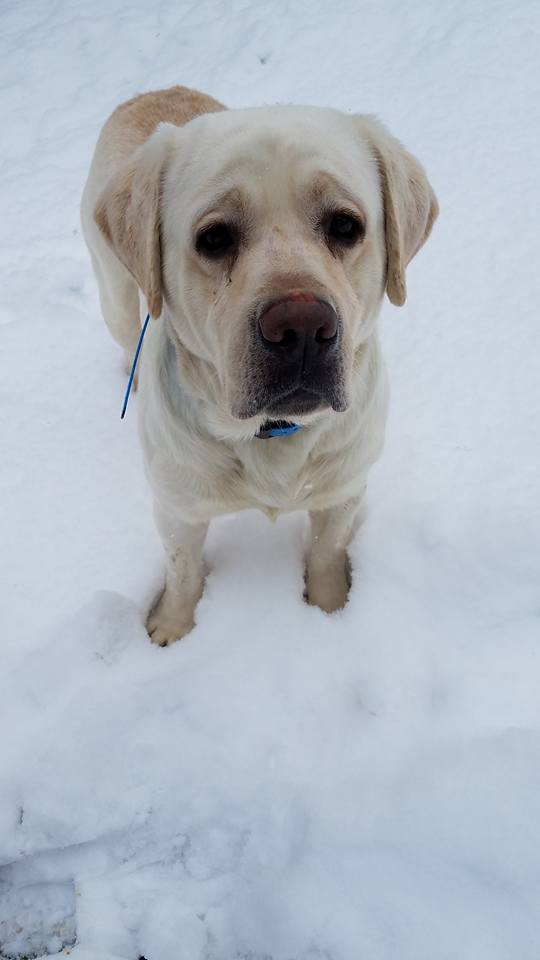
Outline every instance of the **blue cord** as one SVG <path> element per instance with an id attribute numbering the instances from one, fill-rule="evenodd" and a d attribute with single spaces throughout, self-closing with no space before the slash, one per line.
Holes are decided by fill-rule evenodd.
<path id="1" fill-rule="evenodd" d="M 145 321 L 141 330 L 136 349 L 131 369 L 127 387 L 124 398 L 123 408 L 121 414 L 121 419 L 124 419 L 133 382 L 136 368 L 139 356 L 142 346 L 143 339 L 150 319 L 150 314 L 147 314 Z"/>

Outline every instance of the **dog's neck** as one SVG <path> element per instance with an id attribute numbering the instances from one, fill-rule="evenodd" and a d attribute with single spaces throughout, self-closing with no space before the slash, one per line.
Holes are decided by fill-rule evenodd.
<path id="1" fill-rule="evenodd" d="M 215 423 L 218 435 L 223 431 L 223 439 L 235 440 L 256 439 L 269 439 L 292 436 L 301 429 L 301 425 L 288 420 L 278 420 L 262 417 L 245 422 L 245 430 L 238 430 L 239 421 L 231 421 L 234 428 L 230 436 L 223 415 L 223 403 L 218 396 L 213 396 L 217 391 L 217 376 L 208 363 L 190 352 L 180 340 L 171 322 L 165 320 L 162 333 L 163 362 L 161 366 L 163 387 L 172 406 L 178 415 L 194 414 L 197 406 L 202 403 L 209 416 L 205 417 L 205 422 Z"/>

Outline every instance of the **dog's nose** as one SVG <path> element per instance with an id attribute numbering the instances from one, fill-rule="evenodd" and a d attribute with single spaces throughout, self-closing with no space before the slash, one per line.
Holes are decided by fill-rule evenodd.
<path id="1" fill-rule="evenodd" d="M 277 350 L 292 359 L 296 355 L 301 355 L 306 352 L 319 354 L 325 351 L 336 339 L 338 328 L 338 317 L 333 307 L 328 303 L 318 299 L 311 294 L 290 294 L 270 305 L 261 316 L 259 320 L 259 328 L 266 347 Z"/>

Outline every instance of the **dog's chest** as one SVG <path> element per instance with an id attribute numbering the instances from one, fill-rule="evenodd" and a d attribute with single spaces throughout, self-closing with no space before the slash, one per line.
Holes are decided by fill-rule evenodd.
<path id="1" fill-rule="evenodd" d="M 272 518 L 281 512 L 304 509 L 321 509 L 356 494 L 359 480 L 348 470 L 343 471 L 342 458 L 314 455 L 306 458 L 295 456 L 298 451 L 287 449 L 287 445 L 295 443 L 295 437 L 255 441 L 256 447 L 237 459 L 234 472 L 220 487 L 225 494 L 226 512 L 256 507 Z M 268 444 L 275 444 L 271 449 Z"/>

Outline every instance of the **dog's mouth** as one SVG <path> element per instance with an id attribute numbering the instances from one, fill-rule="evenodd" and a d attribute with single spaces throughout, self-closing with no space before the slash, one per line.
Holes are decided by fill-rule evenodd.
<path id="1" fill-rule="evenodd" d="M 245 399 L 232 414 L 239 419 L 247 419 L 262 414 L 270 420 L 280 420 L 295 421 L 304 416 L 331 409 L 337 412 L 344 412 L 348 407 L 348 399 L 343 383 L 343 378 L 339 376 L 321 382 L 305 384 L 299 383 L 281 387 L 276 384 L 259 384 L 259 389 Z"/>
<path id="2" fill-rule="evenodd" d="M 282 417 L 292 417 L 311 413 L 327 405 L 321 396 L 313 392 L 302 387 L 299 387 L 280 397 L 273 399 L 267 410 L 268 414 L 277 418 Z"/>
<path id="3" fill-rule="evenodd" d="M 319 390 L 299 385 L 280 395 L 272 397 L 265 408 L 265 412 L 276 419 L 300 417 L 321 410 L 331 408 L 338 410 L 343 410 L 342 402 L 338 402 L 338 398 L 327 395 L 331 391 Z"/>

